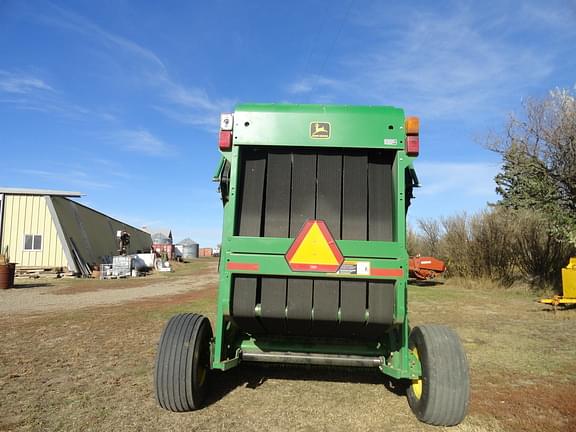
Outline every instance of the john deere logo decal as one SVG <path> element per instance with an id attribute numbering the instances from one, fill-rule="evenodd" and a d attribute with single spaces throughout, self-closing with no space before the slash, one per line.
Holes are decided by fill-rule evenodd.
<path id="1" fill-rule="evenodd" d="M 330 134 L 331 132 L 330 127 L 330 123 L 326 122 L 312 122 L 310 125 L 310 137 L 316 139 L 326 139 L 330 138 Z"/>

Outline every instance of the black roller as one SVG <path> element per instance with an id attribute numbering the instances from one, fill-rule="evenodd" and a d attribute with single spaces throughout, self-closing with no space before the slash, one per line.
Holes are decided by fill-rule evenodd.
<path id="1" fill-rule="evenodd" d="M 394 321 L 395 299 L 395 287 L 393 281 L 376 281 L 372 282 L 368 282 L 368 305 L 369 315 L 367 325 L 363 331 L 363 335 L 369 337 L 379 336 L 383 335 Z"/>
<path id="2" fill-rule="evenodd" d="M 315 336 L 333 336 L 337 334 L 338 324 L 338 316 L 340 284 L 338 280 L 320 279 L 316 279 L 314 283 L 313 300 L 314 318 L 312 331 Z"/>
<path id="3" fill-rule="evenodd" d="M 395 287 L 393 281 L 375 281 L 368 283 L 369 295 L 368 294 L 369 303 L 368 307 L 369 311 L 369 324 L 381 324 L 388 325 L 393 323 L 395 300 Z"/>
<path id="4" fill-rule="evenodd" d="M 234 278 L 233 290 L 232 314 L 236 324 L 243 330 L 249 333 L 263 333 L 264 331 L 256 316 L 255 307 L 257 303 L 258 285 L 258 281 L 257 277 L 244 277 L 238 276 Z"/>
<path id="5" fill-rule="evenodd" d="M 288 280 L 287 301 L 287 330 L 289 334 L 309 334 L 312 324 L 313 287 L 313 280 L 302 278 L 291 278 Z"/>
<path id="6" fill-rule="evenodd" d="M 342 280 L 340 289 L 341 293 L 340 304 L 341 315 L 340 330 L 345 334 L 358 334 L 362 333 L 365 327 L 366 299 L 366 281 L 352 281 Z"/>
<path id="7" fill-rule="evenodd" d="M 274 278 L 268 277 L 261 277 L 261 319 L 262 325 L 266 328 L 267 332 L 274 334 L 284 334 L 286 331 L 286 288 L 287 282 L 286 278 L 278 277 Z"/>

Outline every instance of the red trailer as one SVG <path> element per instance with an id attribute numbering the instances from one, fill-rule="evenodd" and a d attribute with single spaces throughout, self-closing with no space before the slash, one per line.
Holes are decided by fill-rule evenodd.
<path id="1" fill-rule="evenodd" d="M 154 250 L 159 256 L 164 257 L 164 256 L 169 260 L 174 260 L 175 258 L 175 249 L 173 244 L 165 243 L 156 243 L 152 245 L 152 246 Z"/>

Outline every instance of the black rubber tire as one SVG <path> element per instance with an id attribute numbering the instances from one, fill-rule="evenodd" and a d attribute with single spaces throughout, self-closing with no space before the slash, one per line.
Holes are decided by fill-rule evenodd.
<path id="1" fill-rule="evenodd" d="M 164 329 L 160 339 L 156 358 L 154 382 L 156 399 L 162 408 L 175 412 L 183 412 L 196 410 L 202 407 L 207 391 L 210 366 L 210 342 L 212 338 L 212 331 L 209 320 L 201 315 L 187 313 L 173 316 L 168 322 Z"/>
<path id="2" fill-rule="evenodd" d="M 465 417 L 468 411 L 470 387 L 468 362 L 463 348 L 459 338 L 453 330 L 445 326 L 437 325 L 427 325 L 414 328 L 410 335 L 409 343 L 410 349 L 416 348 L 422 367 L 422 383 L 420 399 L 416 395 L 411 385 L 408 389 L 407 394 L 409 405 L 416 416 L 420 421 L 437 426 L 451 426 L 459 424 Z"/>

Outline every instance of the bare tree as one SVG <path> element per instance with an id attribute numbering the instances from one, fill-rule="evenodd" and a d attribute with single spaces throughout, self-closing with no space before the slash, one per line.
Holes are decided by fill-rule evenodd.
<path id="1" fill-rule="evenodd" d="M 421 233 L 420 237 L 422 250 L 419 252 L 424 255 L 438 256 L 440 252 L 439 247 L 442 235 L 441 226 L 438 220 L 429 218 L 427 219 L 419 219 L 417 222 Z"/>
<path id="2" fill-rule="evenodd" d="M 500 154 L 503 160 L 503 170 L 496 178 L 497 190 L 502 198 L 499 204 L 512 209 L 529 209 L 546 215 L 545 221 L 550 231 L 556 239 L 576 245 L 576 100 L 570 91 L 557 89 L 551 92 L 547 98 L 541 100 L 529 99 L 523 104 L 524 112 L 522 116 L 511 116 L 508 122 L 505 135 L 501 137 L 492 137 L 488 143 L 488 148 Z"/>

